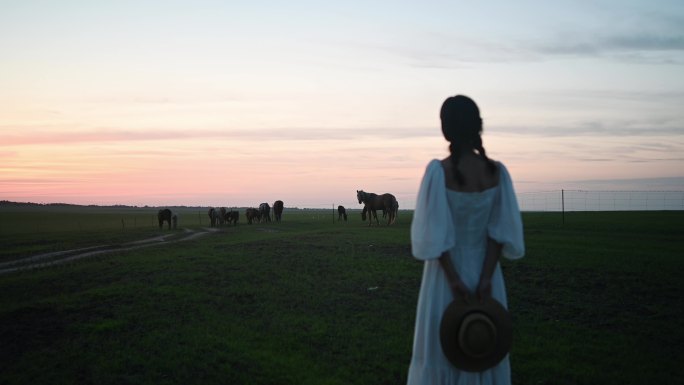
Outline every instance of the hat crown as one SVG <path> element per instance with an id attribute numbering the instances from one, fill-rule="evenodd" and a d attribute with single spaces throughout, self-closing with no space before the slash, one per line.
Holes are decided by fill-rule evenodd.
<path id="1" fill-rule="evenodd" d="M 459 329 L 459 344 L 462 350 L 465 354 L 474 358 L 482 358 L 492 353 L 496 346 L 497 332 L 496 327 L 490 318 L 486 314 L 479 312 L 475 312 L 465 316 Z"/>

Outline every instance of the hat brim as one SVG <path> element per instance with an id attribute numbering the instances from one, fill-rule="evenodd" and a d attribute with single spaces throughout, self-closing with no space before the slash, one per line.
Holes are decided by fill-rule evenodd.
<path id="1" fill-rule="evenodd" d="M 440 328 L 440 339 L 443 351 L 446 357 L 456 368 L 470 372 L 480 372 L 488 369 L 498 364 L 509 352 L 512 341 L 512 320 L 509 312 L 499 302 L 492 298 L 481 302 L 474 300 L 467 302 L 461 298 L 457 298 L 448 305 L 442 317 Z M 464 317 L 474 312 L 480 312 L 488 316 L 496 328 L 496 343 L 490 353 L 483 357 L 475 358 L 465 353 L 459 345 L 459 329 Z"/>

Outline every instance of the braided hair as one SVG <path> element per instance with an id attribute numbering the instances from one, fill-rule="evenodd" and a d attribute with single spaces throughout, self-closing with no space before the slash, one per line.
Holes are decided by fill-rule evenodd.
<path id="1" fill-rule="evenodd" d="M 474 149 L 487 164 L 488 169 L 493 175 L 496 171 L 496 166 L 494 162 L 488 158 L 482 143 L 481 133 L 482 131 L 482 121 L 478 107 L 474 101 L 467 96 L 459 95 L 447 98 L 443 104 L 440 113 L 442 132 L 446 140 L 450 142 L 449 150 L 451 154 L 450 158 L 452 165 L 453 175 L 458 184 L 465 184 L 465 178 L 458 169 L 458 164 L 460 159 L 463 154 Z"/>

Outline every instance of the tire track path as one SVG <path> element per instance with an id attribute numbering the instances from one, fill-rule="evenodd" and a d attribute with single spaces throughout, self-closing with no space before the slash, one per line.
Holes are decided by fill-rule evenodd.
<path id="1" fill-rule="evenodd" d="M 162 244 L 168 244 L 196 239 L 219 230 L 215 228 L 203 228 L 199 231 L 184 228 L 184 234 L 180 237 L 176 238 L 178 234 L 168 234 L 129 242 L 121 244 L 103 245 L 46 253 L 21 258 L 0 263 L 0 275 L 21 271 L 52 266 L 84 258 L 115 252 L 124 252 Z"/>

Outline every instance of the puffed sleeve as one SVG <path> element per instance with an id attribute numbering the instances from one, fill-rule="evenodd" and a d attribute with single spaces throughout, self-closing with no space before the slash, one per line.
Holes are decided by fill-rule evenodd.
<path id="1" fill-rule="evenodd" d="M 455 233 L 454 226 L 447 200 L 444 172 L 439 160 L 434 159 L 428 164 L 419 189 L 413 219 L 411 225 L 411 237 L 412 253 L 415 258 L 425 260 L 438 258 L 442 253 L 455 245 Z"/>
<path id="2" fill-rule="evenodd" d="M 523 257 L 525 250 L 523 235 L 523 226 L 520 212 L 510 175 L 503 164 L 497 162 L 500 173 L 500 187 L 495 200 L 488 226 L 488 233 L 489 237 L 503 245 L 502 255 L 509 259 L 518 259 Z"/>

